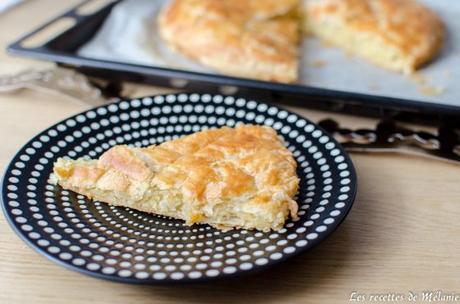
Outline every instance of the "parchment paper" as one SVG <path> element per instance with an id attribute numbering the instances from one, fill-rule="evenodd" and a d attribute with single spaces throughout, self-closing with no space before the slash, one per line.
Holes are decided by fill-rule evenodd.
<path id="1" fill-rule="evenodd" d="M 407 76 L 385 70 L 374 66 L 359 58 L 351 56 L 339 49 L 326 46 L 317 39 L 309 38 L 303 40 L 299 83 L 316 87 L 424 101 L 460 106 L 460 0 L 419 0 L 439 14 L 447 26 L 447 40 L 444 48 L 441 53 L 434 61 L 423 68 L 414 76 Z M 168 0 L 126 0 L 116 5 L 95 37 L 76 52 L 81 56 L 100 59 L 154 66 L 159 66 L 210 73 L 217 73 L 169 50 L 159 36 L 156 30 L 156 16 L 163 6 L 167 4 Z"/>

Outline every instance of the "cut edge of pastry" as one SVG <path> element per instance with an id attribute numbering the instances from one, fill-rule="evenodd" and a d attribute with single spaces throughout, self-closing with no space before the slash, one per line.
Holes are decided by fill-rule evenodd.
<path id="1" fill-rule="evenodd" d="M 392 42 L 392 33 L 385 34 L 387 37 L 377 32 L 382 30 L 374 27 L 379 25 L 370 25 L 369 20 L 364 21 L 357 26 L 340 18 L 328 17 L 323 19 L 311 15 L 312 10 L 308 5 L 314 6 L 324 4 L 314 0 L 303 0 L 303 6 L 302 8 L 304 16 L 303 25 L 303 30 L 305 34 L 318 38 L 328 44 L 342 49 L 347 52 L 358 56 L 380 67 L 396 72 L 401 72 L 405 74 L 411 74 L 430 61 L 439 53 L 443 46 L 445 33 L 444 25 L 437 15 L 428 8 L 414 1 L 404 5 L 413 5 L 412 10 L 422 12 L 424 20 L 417 20 L 416 22 L 425 22 L 425 32 L 416 33 L 422 37 L 422 45 L 412 48 L 404 47 Z M 331 7 L 330 11 L 334 14 L 337 13 Z M 412 39 L 406 36 L 401 39 Z M 406 12 L 411 9 L 404 8 Z M 408 23 L 406 26 L 412 26 Z"/>
<path id="2" fill-rule="evenodd" d="M 355 31 L 347 28 L 340 24 L 322 23 L 305 22 L 307 23 L 306 29 L 310 34 L 320 39 L 327 44 L 337 47 L 350 54 L 356 55 L 380 67 L 396 72 L 402 72 L 405 74 L 410 74 L 416 70 L 427 58 L 420 58 L 416 60 L 409 58 L 402 52 L 396 48 L 390 46 L 382 39 L 374 34 L 364 33 L 358 33 Z"/>
<path id="3" fill-rule="evenodd" d="M 241 200 L 236 202 L 229 199 L 220 201 L 221 203 L 203 207 L 205 216 L 202 212 L 196 212 L 188 208 L 182 195 L 177 189 L 161 190 L 157 189 L 152 191 L 140 202 L 123 192 L 105 191 L 89 185 L 85 186 L 72 184 L 67 177 L 73 174 L 76 167 L 87 167 L 88 169 L 94 165 L 94 161 L 89 161 L 81 159 L 71 160 L 60 158 L 54 163 L 54 172 L 51 176 L 50 182 L 77 193 L 81 194 L 94 201 L 100 201 L 115 206 L 127 207 L 144 212 L 184 220 L 187 225 L 200 224 L 207 224 L 224 231 L 236 228 L 255 229 L 263 231 L 280 230 L 289 216 L 296 219 L 298 209 L 297 202 L 287 197 L 288 205 L 284 204 L 283 201 L 269 202 L 270 206 L 258 204 L 248 205 L 246 201 Z M 107 172 L 100 175 L 114 173 Z"/>

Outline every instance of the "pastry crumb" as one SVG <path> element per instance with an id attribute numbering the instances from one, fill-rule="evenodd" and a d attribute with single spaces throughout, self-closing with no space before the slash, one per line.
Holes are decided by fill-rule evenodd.
<path id="1" fill-rule="evenodd" d="M 369 89 L 373 91 L 379 91 L 381 89 L 379 85 L 375 83 L 370 83 L 368 86 Z"/>
<path id="2" fill-rule="evenodd" d="M 443 76 L 446 78 L 450 78 L 450 74 L 451 76 L 450 71 L 451 70 L 444 70 L 443 72 Z"/>
<path id="3" fill-rule="evenodd" d="M 441 87 L 426 86 L 422 86 L 418 88 L 418 89 L 421 94 L 428 96 L 439 96 L 445 93 L 446 89 Z"/>
<path id="4" fill-rule="evenodd" d="M 318 60 L 314 60 L 311 64 L 313 67 L 318 68 L 325 66 L 327 63 L 327 61 L 320 59 L 316 59 Z"/>
<path id="5" fill-rule="evenodd" d="M 446 88 L 442 87 L 438 87 L 433 85 L 429 83 L 430 79 L 426 76 L 420 73 L 414 73 L 409 76 L 412 81 L 416 84 L 418 91 L 422 94 L 426 96 L 439 96 L 445 93 L 446 89 Z"/>

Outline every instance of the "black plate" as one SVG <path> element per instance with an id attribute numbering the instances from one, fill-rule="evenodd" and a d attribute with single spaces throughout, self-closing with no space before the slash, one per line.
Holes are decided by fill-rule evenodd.
<path id="1" fill-rule="evenodd" d="M 78 8 L 92 0 L 82 3 L 24 36 L 8 46 L 8 51 L 13 54 L 45 60 L 53 61 L 63 65 L 75 68 L 87 74 L 119 81 L 128 80 L 153 84 L 160 86 L 172 87 L 194 91 L 234 94 L 238 91 L 238 95 L 279 103 L 285 103 L 308 107 L 381 117 L 391 117 L 402 120 L 427 122 L 431 123 L 448 121 L 455 125 L 459 126 L 460 107 L 420 101 L 342 91 L 332 90 L 300 85 L 275 83 L 255 80 L 181 70 L 116 62 L 105 60 L 87 58 L 76 55 L 76 50 L 89 41 L 101 26 L 115 4 L 120 1 L 115 1 L 95 13 L 88 15 L 82 15 L 78 13 Z M 76 24 L 41 45 L 34 47 L 25 47 L 24 42 L 63 19 L 72 19 Z"/>
<path id="2" fill-rule="evenodd" d="M 69 118 L 53 126 L 36 136 L 17 153 L 5 172 L 2 188 L 2 203 L 5 216 L 18 235 L 35 250 L 55 262 L 68 268 L 97 277 L 129 283 L 152 283 L 178 281 L 193 281 L 244 274 L 267 268 L 313 247 L 333 232 L 349 212 L 356 194 L 356 176 L 352 162 L 337 142 L 310 121 L 277 107 L 230 96 L 203 94 L 173 94 L 131 100 L 99 107 Z M 207 128 L 236 125 L 238 122 L 271 125 L 285 140 L 298 164 L 297 173 L 301 180 L 297 201 L 300 208 L 298 221 L 289 220 L 281 231 L 266 233 L 256 231 L 236 230 L 223 232 L 206 225 L 186 226 L 182 221 L 91 201 L 82 196 L 53 185 L 48 180 L 56 157 L 97 157 L 116 143 L 142 146 L 160 143 Z"/>

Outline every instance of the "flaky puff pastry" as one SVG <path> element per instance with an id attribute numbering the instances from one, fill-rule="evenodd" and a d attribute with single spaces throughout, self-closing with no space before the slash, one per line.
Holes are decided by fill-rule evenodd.
<path id="1" fill-rule="evenodd" d="M 382 67 L 400 72 L 410 73 L 434 57 L 442 47 L 444 38 L 444 25 L 438 16 L 427 8 L 412 0 L 303 0 L 303 10 L 305 17 L 305 30 L 333 45 L 341 47 L 352 53 L 359 55 Z"/>
<path id="2" fill-rule="evenodd" d="M 266 231 L 281 229 L 289 215 L 295 219 L 298 207 L 293 198 L 297 191 L 299 182 L 296 172 L 296 163 L 289 150 L 286 149 L 274 130 L 268 127 L 249 125 L 241 125 L 234 128 L 211 129 L 183 137 L 160 145 L 143 148 L 135 148 L 124 145 L 116 146 L 107 151 L 97 160 L 72 160 L 60 158 L 55 162 L 53 179 L 65 189 L 71 190 L 96 200 L 119 206 L 128 207 L 142 211 L 182 219 L 189 225 L 196 223 L 206 223 L 221 229 L 242 228 Z"/>
<path id="3" fill-rule="evenodd" d="M 228 75 L 278 82 L 292 82 L 297 80 L 298 68 L 300 26 L 298 20 L 293 15 L 298 5 L 298 0 L 234 0 L 230 1 L 220 0 L 173 0 L 161 11 L 158 22 L 160 34 L 170 48 L 188 56 L 205 65 Z"/>

